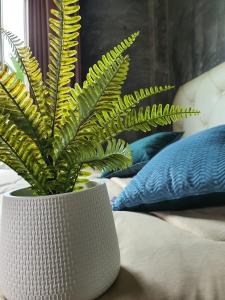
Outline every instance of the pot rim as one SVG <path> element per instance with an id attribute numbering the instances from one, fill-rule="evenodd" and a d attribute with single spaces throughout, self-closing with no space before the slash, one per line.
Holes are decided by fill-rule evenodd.
<path id="1" fill-rule="evenodd" d="M 19 191 L 25 191 L 29 189 L 31 187 L 27 187 L 13 190 L 9 192 L 7 192 L 3 194 L 3 198 L 5 197 L 13 199 L 23 199 L 21 198 L 30 199 L 45 199 L 51 197 L 61 197 L 68 196 L 74 194 L 80 194 L 80 193 L 92 191 L 96 189 L 101 186 L 106 186 L 106 183 L 104 182 L 99 182 L 91 180 L 87 183 L 85 188 L 83 190 L 70 192 L 64 193 L 55 194 L 43 195 L 28 195 L 30 196 L 24 195 L 13 195 L 13 193 L 15 193 Z M 89 184 L 93 186 L 87 187 L 87 186 Z"/>

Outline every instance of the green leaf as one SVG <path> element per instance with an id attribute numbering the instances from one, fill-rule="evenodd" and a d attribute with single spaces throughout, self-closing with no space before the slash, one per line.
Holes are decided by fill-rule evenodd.
<path id="1" fill-rule="evenodd" d="M 175 87 L 168 85 L 163 87 L 162 86 L 158 86 L 142 89 L 135 91 L 131 94 L 126 95 L 122 97 L 118 96 L 117 101 L 114 101 L 109 109 L 106 108 L 107 101 L 100 105 L 99 109 L 95 109 L 94 114 L 94 118 L 89 119 L 87 123 L 81 126 L 79 133 L 80 135 L 84 135 L 87 130 L 92 126 L 94 127 L 97 122 L 102 128 L 106 127 L 110 122 L 111 124 L 114 120 L 116 121 L 119 117 L 121 118 L 125 116 L 142 101 L 157 94 L 168 91 Z M 108 102 L 112 102 L 109 100 L 108 98 Z"/>
<path id="2" fill-rule="evenodd" d="M 73 141 L 78 133 L 83 127 L 86 121 L 89 122 L 93 116 L 96 112 L 113 108 L 113 104 L 107 105 L 109 103 L 113 101 L 113 97 L 118 97 L 121 92 L 121 87 L 127 75 L 129 60 L 127 56 L 125 57 L 118 57 L 116 61 L 110 64 L 104 65 L 103 62 L 99 68 L 98 76 L 95 72 L 93 68 L 92 73 L 93 78 L 96 75 L 94 83 L 87 85 L 82 90 L 76 98 L 76 102 L 79 103 L 79 121 L 76 116 L 71 109 L 68 113 L 69 117 L 63 126 L 61 131 L 58 131 L 59 134 L 55 137 L 54 142 L 54 160 L 57 160 L 66 148 Z M 111 96 L 111 100 L 109 101 L 108 95 Z"/>
<path id="3" fill-rule="evenodd" d="M 132 46 L 136 39 L 139 35 L 139 31 L 132 34 L 127 38 L 125 39 L 111 50 L 104 55 L 102 57 L 92 68 L 90 68 L 88 73 L 86 76 L 86 80 L 83 84 L 84 88 L 91 84 L 95 81 L 96 76 L 101 75 L 102 68 L 104 71 L 105 66 L 108 66 L 117 61 L 117 59 L 123 55 L 126 50 Z"/>
<path id="4" fill-rule="evenodd" d="M 126 143 L 122 140 L 117 140 L 113 139 L 108 141 L 106 147 L 104 147 L 100 144 L 96 143 L 91 143 L 87 146 L 76 147 L 72 147 L 69 149 L 69 153 L 65 153 L 65 157 L 68 161 L 71 166 L 74 164 L 84 164 L 90 166 L 88 167 L 99 169 L 105 171 L 112 170 L 116 170 L 119 168 L 125 168 L 129 166 L 132 162 L 130 149 Z"/>
<path id="5" fill-rule="evenodd" d="M 102 64 L 96 74 L 93 68 L 92 73 L 92 77 L 95 73 L 95 82 L 84 87 L 77 97 L 77 101 L 80 107 L 80 118 L 81 122 L 85 122 L 89 118 L 91 117 L 93 112 L 96 112 L 97 109 L 106 103 L 108 109 L 113 108 L 109 100 L 107 101 L 105 100 L 108 90 L 112 96 L 115 80 L 118 76 L 118 74 L 127 62 L 127 57 L 118 57 L 115 61 L 110 64 Z"/>
<path id="6" fill-rule="evenodd" d="M 116 118 L 112 118 L 110 122 L 108 114 L 104 121 L 104 116 L 96 126 L 95 131 L 92 123 L 92 131 L 93 135 L 90 135 L 88 138 L 98 140 L 100 143 L 117 136 L 119 134 L 126 131 L 139 131 L 146 132 L 158 126 L 163 126 L 168 125 L 172 123 L 191 116 L 195 116 L 199 114 L 199 111 L 191 108 L 183 108 L 179 106 L 171 105 L 168 104 L 163 107 L 160 103 L 159 105 L 148 106 L 144 109 L 141 107 L 138 112 L 134 109 L 130 110 L 124 117 L 119 116 Z M 87 135 L 86 131 L 83 135 Z M 100 127 L 99 123 L 101 123 Z"/>
<path id="7" fill-rule="evenodd" d="M 31 138 L 18 129 L 15 124 L 9 120 L 9 115 L 0 114 L 0 159 L 6 164 L 12 168 L 20 175 L 31 184 L 32 187 L 40 194 L 45 194 L 50 192 L 47 187 L 46 181 L 51 178 L 51 172 L 48 168 L 43 159 L 41 153 L 36 145 Z"/>
<path id="8" fill-rule="evenodd" d="M 67 122 L 68 115 L 74 108 L 72 104 L 70 92 L 71 90 L 70 85 L 71 79 L 74 75 L 74 70 L 77 59 L 77 51 L 73 49 L 78 45 L 78 41 L 80 26 L 79 22 L 81 17 L 77 13 L 80 8 L 77 4 L 78 1 L 59 0 L 53 0 L 58 9 L 51 10 L 52 16 L 50 19 L 50 25 L 51 31 L 49 35 L 50 43 L 50 60 L 49 71 L 47 75 L 48 79 L 46 80 L 48 93 L 50 97 L 50 101 L 52 108 L 52 113 L 51 136 L 53 138 L 58 137 L 61 131 L 62 126 Z"/>
<path id="9" fill-rule="evenodd" d="M 47 130 L 46 125 L 39 112 L 37 104 L 35 104 L 24 84 L 24 83 L 17 79 L 16 73 L 9 73 L 8 67 L 4 65 L 4 67 L 0 69 L 0 102 L 1 106 L 6 112 L 14 111 L 16 116 L 22 120 L 26 124 L 25 128 L 29 128 L 29 132 L 32 131 L 33 136 L 38 140 L 45 138 L 47 134 Z M 15 121 L 18 123 L 18 120 Z"/>
<path id="10" fill-rule="evenodd" d="M 33 57 L 29 47 L 25 46 L 23 42 L 15 35 L 13 33 L 2 28 L 0 28 L 0 31 L 7 40 L 12 48 L 15 58 L 14 65 L 18 65 L 25 74 L 27 78 L 30 90 L 33 100 L 42 116 L 46 121 L 46 128 L 49 123 L 48 118 L 49 120 L 49 112 L 50 108 L 48 104 L 46 87 L 44 83 L 42 78 L 42 74 L 37 59 Z"/>

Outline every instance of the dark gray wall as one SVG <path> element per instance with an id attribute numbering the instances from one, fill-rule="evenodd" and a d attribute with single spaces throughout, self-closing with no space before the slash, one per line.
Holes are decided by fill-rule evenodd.
<path id="1" fill-rule="evenodd" d="M 83 77 L 87 73 L 88 67 L 92 65 L 103 54 L 114 46 L 124 38 L 137 30 L 141 30 L 141 37 L 137 40 L 136 47 L 129 50 L 132 60 L 129 81 L 126 86 L 128 89 L 132 87 L 137 88 L 141 85 L 148 85 L 152 75 L 151 71 L 152 57 L 148 51 L 152 51 L 149 26 L 148 2 L 144 0 L 141 5 L 138 0 L 86 0 L 81 2 L 82 26 L 82 33 L 81 37 L 82 47 L 82 73 Z"/>
<path id="2" fill-rule="evenodd" d="M 81 0 L 81 7 L 82 22 L 81 43 L 82 67 L 82 77 L 84 79 L 89 67 L 94 64 L 101 55 L 110 49 L 125 37 L 135 31 L 140 30 L 141 34 L 136 43 L 129 51 L 131 58 L 131 64 L 130 73 L 125 88 L 126 91 L 131 91 L 138 88 L 153 85 L 175 84 L 178 86 L 202 73 L 225 60 L 225 0 Z M 173 98 L 173 93 L 163 94 L 150 100 L 154 103 L 165 102 L 171 103 Z M 132 140 L 143 135 L 134 133 L 129 135 L 128 140 Z"/>
<path id="3" fill-rule="evenodd" d="M 168 13 L 169 17 L 170 45 L 170 55 L 172 62 L 174 78 L 178 85 L 187 81 L 199 75 L 220 63 L 225 62 L 225 0 L 169 0 L 169 9 Z"/>

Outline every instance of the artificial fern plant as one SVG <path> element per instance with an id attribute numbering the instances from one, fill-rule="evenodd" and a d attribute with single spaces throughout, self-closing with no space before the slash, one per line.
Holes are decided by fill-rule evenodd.
<path id="1" fill-rule="evenodd" d="M 197 110 L 171 105 L 153 105 L 137 110 L 136 106 L 143 100 L 155 94 L 170 90 L 172 86 L 144 88 L 124 96 L 121 91 L 129 69 L 130 59 L 126 51 L 135 41 L 139 34 L 137 31 L 107 53 L 90 69 L 82 86 L 77 83 L 75 87 L 71 87 L 71 79 L 74 75 L 75 65 L 78 58 L 76 49 L 80 27 L 80 21 L 78 0 L 54 0 L 56 8 L 51 11 L 49 40 L 50 44 L 50 63 L 46 81 L 44 82 L 37 59 L 33 57 L 29 47 L 25 46 L 13 33 L 1 28 L 1 34 L 7 39 L 11 46 L 19 64 L 27 79 L 28 87 L 18 79 L 15 73 L 10 71 L 5 64 L 0 67 L 0 160 L 16 171 L 20 175 L 29 182 L 35 194 L 42 195 L 69 192 L 82 188 L 82 183 L 86 181 L 86 167 L 101 169 L 105 171 L 128 167 L 131 162 L 131 157 L 128 145 L 122 140 L 116 139 L 117 135 L 124 131 L 139 130 L 145 132 L 158 125 L 166 125 L 185 117 L 197 114 Z"/>

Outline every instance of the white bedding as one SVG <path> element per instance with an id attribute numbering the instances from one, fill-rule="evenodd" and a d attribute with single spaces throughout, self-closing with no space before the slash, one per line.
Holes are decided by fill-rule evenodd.
<path id="1" fill-rule="evenodd" d="M 8 192 L 15 189 L 19 189 L 24 187 L 28 185 L 24 180 L 13 171 L 7 168 L 3 169 L 0 169 L 0 195 L 1 195 L 6 192 Z"/>

